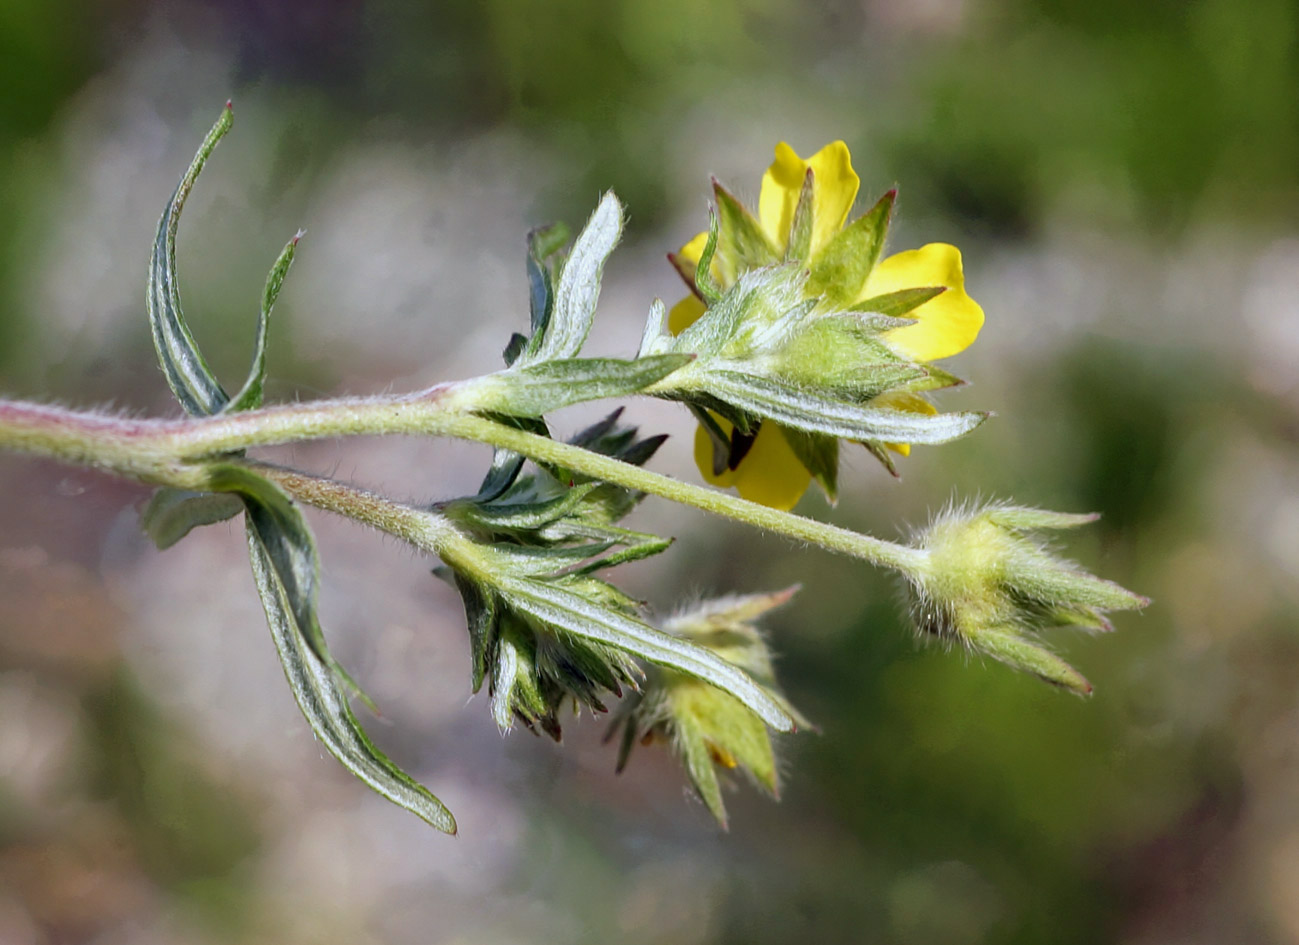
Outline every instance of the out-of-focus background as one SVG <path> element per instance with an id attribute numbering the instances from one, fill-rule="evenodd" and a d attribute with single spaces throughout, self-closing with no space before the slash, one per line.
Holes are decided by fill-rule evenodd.
<path id="1" fill-rule="evenodd" d="M 850 144 L 867 199 L 901 186 L 895 250 L 941 239 L 963 247 L 969 288 L 989 316 L 979 343 L 948 365 L 974 382 L 945 405 L 996 410 L 998 418 L 959 444 L 915 450 L 896 483 L 862 453 L 851 458 L 839 508 L 809 495 L 800 511 L 891 537 L 954 498 L 982 496 L 1105 514 L 1101 524 L 1068 537 L 1068 554 L 1156 600 L 1108 636 L 1054 638 L 1098 687 L 1086 703 L 996 666 L 915 644 L 887 575 L 649 500 L 637 521 L 680 538 L 670 555 L 627 570 L 625 585 L 664 611 L 693 596 L 803 584 L 803 594 L 770 622 L 784 683 L 822 733 L 783 739 L 785 795 L 776 805 L 742 784 L 729 798 L 733 830 L 721 835 L 662 750 L 639 750 L 619 778 L 599 720 L 570 723 L 564 746 L 494 730 L 482 696 L 470 699 L 463 616 L 456 595 L 395 542 L 313 515 L 325 564 L 324 614 L 335 650 L 385 710 L 370 731 L 456 811 L 462 835 L 447 839 L 367 791 L 320 751 L 292 703 L 262 621 L 237 524 L 207 528 L 159 555 L 136 528 L 145 490 L 87 473 L 0 455 L 0 943 L 747 943 L 1299 943 L 1299 5 L 1291 0 L 831 0 L 453 0 L 238 0 L 6 0 L 0 6 L 0 392 L 143 414 L 175 414 L 146 333 L 142 288 L 152 229 L 172 186 L 228 96 L 237 118 L 186 209 L 179 250 L 188 315 L 217 372 L 242 377 L 265 269 L 299 225 L 308 230 L 272 328 L 273 398 L 405 389 L 495 368 L 504 340 L 525 321 L 524 231 L 557 218 L 579 223 L 610 186 L 628 203 L 631 228 L 610 265 L 592 352 L 630 352 L 651 299 L 682 293 L 662 255 L 705 226 L 709 173 L 751 198 L 778 139 L 807 154 L 840 136 Z M 398 440 L 310 444 L 273 456 L 423 501 L 473 490 L 488 456 L 477 446 Z M 665 404 L 632 403 L 628 416 L 673 435 L 654 468 L 691 477 L 689 418 Z M 591 409 L 553 418 L 570 431 Z"/>

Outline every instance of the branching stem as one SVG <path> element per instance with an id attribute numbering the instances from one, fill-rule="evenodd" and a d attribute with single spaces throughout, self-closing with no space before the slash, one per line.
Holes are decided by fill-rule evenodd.
<path id="1" fill-rule="evenodd" d="M 536 460 L 560 466 L 591 477 L 664 498 L 911 575 L 924 568 L 924 552 L 684 482 L 585 449 L 520 430 L 472 413 L 474 381 L 435 386 L 412 394 L 380 398 L 345 398 L 284 405 L 208 418 L 149 420 L 120 418 L 19 401 L 0 401 L 0 448 L 37 455 L 99 469 L 152 484 L 202 490 L 206 482 L 202 459 L 247 448 L 322 438 L 361 435 L 406 434 L 453 437 L 510 449 Z M 433 517 L 340 483 L 275 468 L 273 478 L 295 497 L 372 525 L 432 551 L 439 539 L 429 532 Z"/>

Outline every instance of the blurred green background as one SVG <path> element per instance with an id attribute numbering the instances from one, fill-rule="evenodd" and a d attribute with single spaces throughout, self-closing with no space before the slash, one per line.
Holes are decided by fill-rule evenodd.
<path id="1" fill-rule="evenodd" d="M 784 739 L 785 797 L 775 805 L 743 785 L 729 797 L 733 832 L 720 835 L 663 752 L 639 751 L 620 778 L 597 720 L 568 725 L 564 747 L 494 731 L 482 697 L 470 700 L 462 613 L 455 594 L 394 543 L 315 516 L 327 576 L 323 609 L 336 650 L 385 710 L 374 736 L 457 812 L 462 836 L 446 839 L 362 789 L 315 746 L 284 685 L 252 589 L 238 527 L 214 526 L 159 556 L 134 524 L 145 490 L 85 473 L 0 455 L 0 941 L 7 943 L 788 943 L 1299 943 L 1299 117 L 1299 5 L 1291 0 L 831 0 L 552 0 L 0 1 L 0 393 L 143 413 L 175 412 L 153 361 L 142 304 L 146 253 L 164 199 L 228 96 L 237 119 L 187 207 L 179 251 L 189 317 L 218 374 L 242 376 L 264 272 L 299 225 L 308 230 L 272 329 L 272 397 L 404 389 L 495 368 L 503 341 L 526 317 L 522 235 L 532 224 L 582 220 L 609 186 L 629 204 L 630 233 L 610 266 L 592 351 L 630 351 L 651 298 L 682 292 L 663 255 L 703 227 L 710 172 L 751 198 L 778 139 L 807 154 L 836 137 L 849 141 L 867 200 L 896 183 L 902 191 L 894 249 L 945 239 L 964 248 L 968 288 L 989 316 L 981 340 L 949 366 L 975 383 L 946 402 L 999 415 L 961 443 L 915 451 L 895 483 L 862 453 L 852 458 L 838 509 L 809 496 L 801 511 L 890 537 L 954 498 L 982 496 L 1105 514 L 1101 524 L 1069 538 L 1067 553 L 1156 601 L 1109 636 L 1055 639 L 1098 688 L 1084 703 L 991 664 L 914 643 L 887 575 L 651 501 L 637 513 L 643 526 L 680 537 L 671 555 L 629 571 L 627 586 L 663 610 L 693 596 L 803 584 L 803 594 L 771 623 L 786 688 L 822 732 Z M 472 490 L 488 457 L 478 447 L 402 440 L 301 445 L 276 457 L 422 500 Z M 689 477 L 691 422 L 670 405 L 632 403 L 629 416 L 674 435 L 655 467 Z M 592 412 L 556 416 L 570 430 Z"/>

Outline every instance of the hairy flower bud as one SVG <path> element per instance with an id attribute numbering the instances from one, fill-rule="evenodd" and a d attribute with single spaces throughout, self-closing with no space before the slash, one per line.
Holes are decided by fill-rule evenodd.
<path id="1" fill-rule="evenodd" d="M 762 720 L 736 698 L 700 679 L 667 669 L 652 669 L 643 690 L 627 697 L 609 735 L 620 725 L 624 728 L 617 769 L 621 772 L 638 737 L 645 745 L 661 739 L 671 745 L 700 797 L 723 828 L 728 824 L 717 769 L 744 771 L 757 785 L 773 797 L 778 796 L 778 771 L 769 733 Z M 666 633 L 701 647 L 741 669 L 782 704 L 801 727 L 812 727 L 778 694 L 770 653 L 755 623 L 763 614 L 789 601 L 797 587 L 774 593 L 727 597 L 704 602 L 664 623 Z"/>
<path id="2" fill-rule="evenodd" d="M 940 515 L 917 539 L 916 545 L 927 553 L 924 566 L 911 577 L 916 628 L 947 641 L 955 641 L 1054 684 L 1085 695 L 1093 688 L 1081 674 L 1038 641 L 1038 632 L 1052 627 L 1073 626 L 1093 631 L 1113 630 L 1105 611 L 1144 608 L 1150 601 L 1054 555 L 1034 533 L 1042 529 L 1071 528 L 1094 521 L 1098 517 L 992 504 L 981 509 L 951 509 Z"/>

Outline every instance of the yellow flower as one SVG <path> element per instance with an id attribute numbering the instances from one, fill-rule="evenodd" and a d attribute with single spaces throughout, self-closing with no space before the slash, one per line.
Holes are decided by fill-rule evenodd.
<path id="1" fill-rule="evenodd" d="M 984 321 L 983 309 L 965 292 L 960 251 L 949 244 L 935 243 L 886 257 L 873 266 L 861 287 L 847 295 L 846 306 L 909 289 L 942 287 L 942 292 L 907 313 L 914 323 L 884 331 L 882 337 L 899 355 L 915 362 L 928 362 L 956 354 L 972 344 Z M 804 160 L 784 141 L 776 146 L 775 159 L 763 176 L 758 207 L 758 224 L 778 258 L 787 256 L 800 198 L 810 171 L 812 226 L 806 263 L 815 271 L 819 255 L 844 228 L 860 186 L 845 143 L 837 140 Z M 742 496 L 776 508 L 791 509 L 810 485 L 811 475 L 794 453 L 777 423 L 763 422 L 752 445 L 735 468 L 714 472 L 712 439 L 702 427 L 696 433 L 695 454 L 701 473 L 714 485 L 737 488 Z M 693 293 L 673 307 L 669 317 L 669 329 L 677 335 L 705 313 L 704 303 Z M 932 414 L 936 412 L 927 399 L 911 392 L 890 392 L 873 400 L 871 405 Z M 675 261 L 681 270 L 697 265 L 708 238 L 703 232 L 682 247 Z M 735 259 L 715 258 L 711 273 L 724 290 L 740 276 Z M 905 456 L 909 450 L 908 444 L 888 444 Z M 720 430 L 729 434 L 730 425 L 719 419 Z"/>

